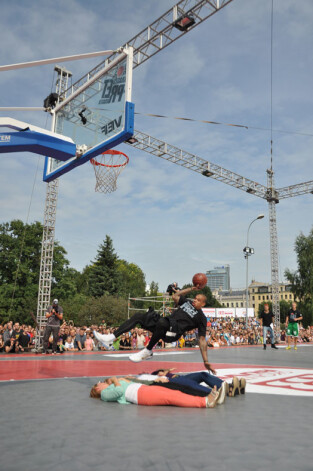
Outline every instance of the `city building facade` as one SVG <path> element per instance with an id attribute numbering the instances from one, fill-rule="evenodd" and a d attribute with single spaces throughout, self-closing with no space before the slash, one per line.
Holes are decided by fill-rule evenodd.
<path id="1" fill-rule="evenodd" d="M 259 305 L 262 303 L 267 301 L 270 302 L 272 301 L 272 286 L 269 284 L 253 281 L 249 286 L 249 306 L 254 307 L 256 313 L 258 313 Z M 284 300 L 290 303 L 296 300 L 294 295 L 291 290 L 291 284 L 279 283 L 279 300 Z"/>
<path id="2" fill-rule="evenodd" d="M 230 266 L 228 265 L 224 265 L 222 266 L 218 266 L 216 267 L 212 270 L 207 271 L 206 274 L 208 281 L 206 285 L 210 287 L 211 291 L 216 290 L 226 291 L 230 289 Z"/>
<path id="3" fill-rule="evenodd" d="M 253 280 L 248 288 L 249 300 L 249 307 L 254 308 L 256 315 L 258 315 L 259 305 L 265 302 L 272 302 L 272 288 L 271 284 L 259 282 Z M 246 303 L 246 289 L 234 290 L 216 290 L 216 289 L 211 292 L 222 306 L 230 308 L 238 308 L 245 307 Z M 286 301 L 291 304 L 292 302 L 296 300 L 294 294 L 292 293 L 290 284 L 281 283 L 279 286 L 279 299 Z"/>

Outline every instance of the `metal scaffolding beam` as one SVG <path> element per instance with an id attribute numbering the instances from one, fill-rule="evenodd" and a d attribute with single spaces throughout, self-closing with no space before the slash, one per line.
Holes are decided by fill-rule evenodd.
<path id="1" fill-rule="evenodd" d="M 151 154 L 198 173 L 239 189 L 247 193 L 266 199 L 267 195 L 267 187 L 220 166 L 212 163 L 206 160 L 177 147 L 139 131 L 135 131 L 133 137 L 138 141 L 130 145 Z"/>
<path id="2" fill-rule="evenodd" d="M 297 196 L 310 193 L 313 194 L 313 181 L 309 181 L 307 182 L 306 182 L 290 186 L 276 189 L 277 195 L 279 199 L 283 199 Z"/>
<path id="3" fill-rule="evenodd" d="M 65 91 L 66 96 L 74 92 L 102 69 L 106 65 L 116 58 L 124 48 L 130 47 L 134 47 L 133 62 L 133 68 L 137 67 L 159 52 L 196 27 L 211 16 L 221 10 L 234 0 L 181 0 L 147 27 L 134 37 L 72 85 L 69 89 Z M 175 23 L 178 19 L 187 15 L 191 16 L 196 21 L 184 30 L 178 29 Z"/>

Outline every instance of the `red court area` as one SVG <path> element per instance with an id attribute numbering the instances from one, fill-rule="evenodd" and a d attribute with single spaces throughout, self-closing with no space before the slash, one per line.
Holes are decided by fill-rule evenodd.
<path id="1" fill-rule="evenodd" d="M 203 362 L 194 363 L 171 361 L 150 361 L 143 363 L 135 363 L 123 358 L 113 361 L 100 358 L 97 354 L 97 360 L 92 354 L 89 359 L 84 358 L 83 360 L 78 357 L 75 359 L 70 359 L 62 357 L 49 357 L 38 355 L 19 356 L 15 355 L 10 357 L 1 358 L 0 363 L 0 381 L 14 381 L 63 378 L 80 377 L 99 377 L 117 375 L 138 374 L 142 372 L 151 372 L 162 367 L 173 368 L 178 372 L 189 372 L 203 370 Z"/>

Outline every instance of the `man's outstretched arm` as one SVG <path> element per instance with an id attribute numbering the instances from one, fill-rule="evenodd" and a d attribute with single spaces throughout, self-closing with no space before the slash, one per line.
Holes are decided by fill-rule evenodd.
<path id="1" fill-rule="evenodd" d="M 210 371 L 214 374 L 216 374 L 216 372 L 209 362 L 208 363 L 207 348 L 207 344 L 205 336 L 200 336 L 199 339 L 199 345 L 201 353 L 203 360 L 204 366 L 208 369 L 206 370 Z"/>
<path id="2" fill-rule="evenodd" d="M 193 287 L 189 287 L 182 290 L 176 291 L 172 296 L 172 298 L 176 304 L 178 303 L 180 296 L 184 296 L 188 294 L 192 291 L 199 291 L 199 288 L 192 286 Z"/>

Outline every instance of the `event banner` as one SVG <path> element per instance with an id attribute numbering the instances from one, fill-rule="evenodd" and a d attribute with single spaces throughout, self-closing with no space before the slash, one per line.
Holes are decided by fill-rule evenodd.
<path id="1" fill-rule="evenodd" d="M 245 318 L 246 316 L 246 309 L 244 308 L 228 308 L 222 307 L 224 308 L 204 308 L 202 309 L 207 318 Z M 254 317 L 254 308 L 248 308 L 248 317 Z"/>

